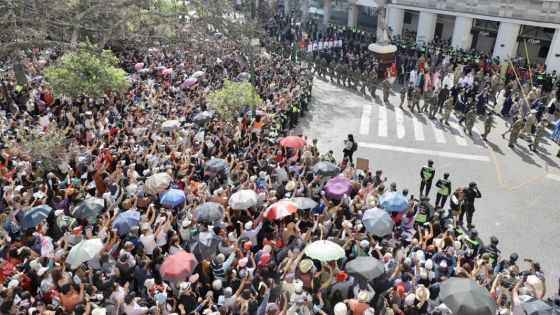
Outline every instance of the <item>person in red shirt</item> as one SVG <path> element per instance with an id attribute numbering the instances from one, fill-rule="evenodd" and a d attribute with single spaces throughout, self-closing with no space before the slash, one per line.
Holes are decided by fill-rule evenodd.
<path id="1" fill-rule="evenodd" d="M 0 283 L 7 283 L 7 279 L 12 275 L 16 273 L 16 271 L 13 266 L 10 262 L 1 258 L 0 259 Z"/>

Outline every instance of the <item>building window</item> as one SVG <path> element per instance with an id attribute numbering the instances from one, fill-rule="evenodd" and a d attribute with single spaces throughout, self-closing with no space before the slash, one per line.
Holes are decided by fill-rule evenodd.
<path id="1" fill-rule="evenodd" d="M 409 11 L 405 11 L 404 16 L 404 24 L 411 24 L 412 22 L 412 13 Z"/>
<path id="2" fill-rule="evenodd" d="M 538 57 L 541 58 L 547 58 L 547 56 L 549 52 L 550 48 L 550 46 L 541 46 L 539 50 Z"/>

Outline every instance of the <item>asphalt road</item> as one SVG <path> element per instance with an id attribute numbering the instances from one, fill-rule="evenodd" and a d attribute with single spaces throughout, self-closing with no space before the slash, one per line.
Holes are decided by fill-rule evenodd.
<path id="1" fill-rule="evenodd" d="M 398 109 L 401 97 L 393 90 L 386 106 L 381 102 L 382 91 L 378 89 L 376 99 L 316 77 L 310 111 L 297 126 L 296 133 L 319 139 L 318 146 L 321 153 L 333 149 L 338 162 L 342 159 L 343 142 L 348 134 L 353 134 L 358 144 L 358 151 L 353 156 L 368 159 L 370 171 L 381 169 L 388 178 L 388 183 L 395 182 L 399 191 L 406 187 L 416 197 L 419 193 L 419 170 L 429 159 L 433 159 L 437 178 L 449 171 L 452 187 L 465 186 L 472 181 L 476 181 L 483 197 L 476 200 L 476 210 L 473 220 L 481 238 L 486 243 L 493 234 L 500 240 L 499 247 L 505 259 L 514 251 L 519 253 L 520 270 L 527 270 L 530 264 L 522 262 L 524 258 L 530 258 L 540 262 L 546 275 L 560 271 L 560 159 L 556 157 L 558 146 L 548 139 L 544 140 L 537 154 L 529 151 L 526 141 L 520 139 L 514 149 L 509 148 L 501 135 L 507 128 L 503 119 L 497 116 L 496 125 L 485 144 L 476 130 L 483 131 L 483 120 L 478 120 L 472 137 L 468 137 L 456 123 L 457 119 L 452 115 L 451 126 L 446 126 L 435 120 L 429 120 L 425 114 L 414 114 Z M 558 282 L 547 278 L 547 296 L 558 292 Z M 436 190 L 433 186 L 430 196 L 434 201 Z"/>

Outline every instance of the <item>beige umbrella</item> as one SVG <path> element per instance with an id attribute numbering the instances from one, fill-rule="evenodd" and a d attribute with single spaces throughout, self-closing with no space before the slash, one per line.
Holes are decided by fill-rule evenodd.
<path id="1" fill-rule="evenodd" d="M 172 177 L 168 174 L 164 172 L 160 173 L 157 173 L 153 175 L 146 179 L 145 184 L 145 190 L 146 194 L 151 195 L 164 192 L 168 189 L 172 181 Z"/>

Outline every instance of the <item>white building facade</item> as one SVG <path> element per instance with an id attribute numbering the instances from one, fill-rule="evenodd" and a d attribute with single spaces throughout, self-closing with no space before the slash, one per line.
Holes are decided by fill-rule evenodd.
<path id="1" fill-rule="evenodd" d="M 449 41 L 455 49 L 476 49 L 502 59 L 528 56 L 531 63 L 546 64 L 548 73 L 554 70 L 560 73 L 560 1 L 556 0 L 444 0 L 393 0 L 387 5 L 386 18 L 392 35 L 415 35 L 417 42 L 431 41 L 436 37 Z M 356 27 L 358 11 L 370 7 L 375 8 L 378 4 L 373 0 L 348 0 L 348 26 Z M 323 0 L 322 4 L 324 9 L 323 23 L 328 23 L 331 4 L 334 0 Z"/>

